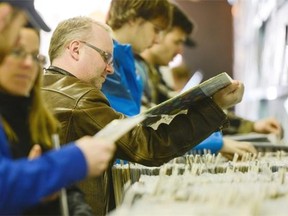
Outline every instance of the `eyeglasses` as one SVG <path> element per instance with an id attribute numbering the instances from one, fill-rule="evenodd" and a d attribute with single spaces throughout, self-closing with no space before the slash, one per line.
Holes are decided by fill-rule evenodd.
<path id="1" fill-rule="evenodd" d="M 102 50 L 96 47 L 89 43 L 84 41 L 79 41 L 82 43 L 83 43 L 94 50 L 100 54 L 105 63 L 109 65 L 113 65 L 113 55 L 110 53 Z"/>
<path id="2" fill-rule="evenodd" d="M 46 57 L 38 53 L 29 53 L 22 49 L 16 49 L 12 50 L 10 54 L 17 58 L 22 60 L 26 59 L 29 54 L 31 56 L 33 61 L 38 64 L 44 65 L 46 62 Z"/>

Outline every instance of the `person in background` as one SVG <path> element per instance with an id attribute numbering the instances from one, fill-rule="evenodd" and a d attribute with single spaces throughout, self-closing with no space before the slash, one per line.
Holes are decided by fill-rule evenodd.
<path id="1" fill-rule="evenodd" d="M 49 54 L 51 66 L 45 70 L 42 92 L 45 99 L 62 125 L 60 139 L 62 143 L 66 143 L 84 135 L 92 135 L 96 133 L 113 120 L 127 118 L 124 114 L 115 111 L 110 105 L 109 101 L 102 92 L 101 88 L 107 76 L 113 73 L 113 41 L 108 26 L 86 17 L 75 17 L 59 23 L 54 32 L 50 41 Z M 222 109 L 236 104 L 241 100 L 243 93 L 243 85 L 237 81 L 233 81 L 232 84 L 214 94 L 213 99 L 209 97 L 193 103 L 186 114 L 178 114 L 169 125 L 163 123 L 155 130 L 151 127 L 140 124 L 124 135 L 116 143 L 117 147 L 115 157 L 121 159 L 142 164 L 148 166 L 158 166 L 176 157 L 181 156 L 206 137 L 226 124 L 226 116 Z M 106 215 L 107 211 L 115 208 L 111 177 L 111 168 L 102 177 L 91 181 L 94 186 L 82 188 L 86 195 L 93 195 L 91 206 L 94 207 L 97 215 Z"/>
<path id="2" fill-rule="evenodd" d="M 140 56 L 138 55 L 135 56 L 136 63 L 136 67 L 143 80 L 144 91 L 142 99 L 142 104 L 145 110 L 170 98 L 169 95 L 174 95 L 168 93 L 172 91 L 167 85 L 163 79 L 159 70 L 159 66 L 167 66 L 170 61 L 172 61 L 175 56 L 183 51 L 183 47 L 193 29 L 194 25 L 183 12 L 175 5 L 173 5 L 173 9 L 171 26 L 162 33 L 162 36 L 158 43 L 143 51 Z M 240 142 L 225 138 L 223 138 L 222 133 L 218 131 L 212 134 L 198 145 L 191 150 L 191 152 L 202 153 L 207 150 L 214 154 L 219 152 L 231 160 L 236 152 L 241 156 L 247 152 L 256 153 L 256 150 L 251 143 L 245 142 Z"/>
<path id="3" fill-rule="evenodd" d="M 130 116 L 137 115 L 140 111 L 143 88 L 140 75 L 136 73 L 134 58 L 134 53 L 140 53 L 145 49 L 157 43 L 160 31 L 168 27 L 170 23 L 171 13 L 170 3 L 166 0 L 142 1 L 144 0 L 112 0 L 108 13 L 106 23 L 112 28 L 112 32 L 114 47 L 114 74 L 108 76 L 103 86 L 102 90 L 113 108 L 118 111 Z"/>
<path id="4" fill-rule="evenodd" d="M 41 203 L 43 199 L 57 191 L 89 176 L 96 176 L 101 174 L 106 168 L 115 148 L 114 144 L 109 141 L 88 137 L 84 137 L 68 145 L 64 148 L 56 151 L 50 151 L 36 158 L 32 159 L 19 155 L 23 151 L 29 152 L 32 158 L 39 154 L 39 145 L 29 151 L 29 144 L 36 144 L 38 143 L 50 145 L 51 141 L 47 134 L 53 133 L 58 128 L 52 115 L 48 112 L 40 98 L 39 85 L 33 88 L 34 82 L 42 76 L 39 72 L 41 65 L 41 59 L 37 52 L 29 52 L 32 50 L 17 50 L 13 48 L 20 48 L 20 42 L 18 41 L 20 28 L 27 23 L 27 19 L 23 9 L 29 8 L 29 22 L 32 18 L 35 26 L 41 27 L 43 20 L 39 21 L 40 17 L 34 9 L 33 0 L 27 0 L 23 1 L 0 1 L 0 11 L 11 17 L 16 10 L 13 19 L 5 20 L 8 17 L 0 15 L 0 40 L 1 42 L 0 53 L 2 60 L 0 64 L 0 92 L 1 96 L 0 115 L 0 201 L 0 215 L 9 215 L 22 214 L 29 208 L 37 204 Z M 33 97 L 34 102 L 31 108 L 34 116 L 33 119 L 38 121 L 32 121 L 30 125 L 21 118 L 17 119 L 9 115 L 16 110 L 16 116 L 20 115 L 20 111 L 26 113 L 25 107 Z M 24 132 L 20 129 L 23 125 L 18 125 L 17 121 L 24 121 L 26 127 Z M 1 43 L 10 41 L 11 37 L 16 39 L 9 44 L 4 45 Z M 12 25 L 14 29 L 7 31 Z M 25 133 L 25 131 L 29 131 L 32 129 L 31 133 Z M 29 143 L 24 142 L 31 138 Z M 49 122 L 49 127 L 45 127 Z"/>

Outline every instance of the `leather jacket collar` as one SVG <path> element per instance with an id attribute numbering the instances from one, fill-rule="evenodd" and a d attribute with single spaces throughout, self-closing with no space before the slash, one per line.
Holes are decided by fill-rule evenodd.
<path id="1" fill-rule="evenodd" d="M 64 74 L 62 75 L 67 75 L 75 77 L 74 75 L 67 71 L 63 69 L 56 66 L 51 66 L 53 65 L 49 66 L 49 68 L 47 69 L 45 69 L 44 68 L 45 74 L 47 70 L 48 70 L 53 73 Z"/>

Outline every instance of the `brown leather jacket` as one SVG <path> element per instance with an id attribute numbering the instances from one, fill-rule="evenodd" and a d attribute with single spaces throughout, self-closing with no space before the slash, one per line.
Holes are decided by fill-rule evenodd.
<path id="1" fill-rule="evenodd" d="M 117 148 L 115 157 L 149 166 L 158 166 L 178 156 L 181 156 L 213 132 L 219 129 L 226 123 L 227 119 L 223 111 L 209 98 L 191 105 L 187 115 L 183 114 L 176 116 L 170 124 L 161 124 L 157 130 L 139 125 L 137 126 L 116 142 Z M 66 143 L 70 141 L 75 140 L 85 135 L 93 135 L 114 119 L 125 118 L 125 116 L 117 112 L 110 107 L 108 101 L 102 92 L 91 85 L 80 80 L 66 72 L 61 71 L 47 70 L 44 76 L 44 83 L 43 92 L 45 100 L 52 109 L 62 126 L 61 143 Z M 97 210 L 96 215 L 106 215 L 110 192 L 109 187 L 111 179 L 107 172 L 103 176 L 91 181 L 90 179 L 90 184 L 96 183 L 96 189 L 87 188 L 83 188 L 89 201 L 92 195 L 95 200 L 91 204 L 93 208 Z"/>

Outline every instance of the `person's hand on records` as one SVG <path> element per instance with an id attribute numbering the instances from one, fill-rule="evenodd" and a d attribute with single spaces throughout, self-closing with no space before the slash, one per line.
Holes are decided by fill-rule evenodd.
<path id="1" fill-rule="evenodd" d="M 283 138 L 284 133 L 283 130 L 283 129 L 279 121 L 276 119 L 272 117 L 267 118 L 261 119 L 259 120 L 254 122 L 253 129 L 253 131 L 258 133 L 269 134 L 271 133 L 276 135 L 279 139 Z"/>
<path id="2" fill-rule="evenodd" d="M 223 109 L 226 109 L 235 105 L 240 102 L 241 102 L 243 96 L 244 90 L 244 85 L 239 81 L 233 80 L 231 84 L 224 88 L 216 92 L 212 97 L 212 98 L 217 105 Z"/>
<path id="3" fill-rule="evenodd" d="M 89 136 L 85 136 L 76 141 L 76 144 L 80 149 L 84 155 L 85 156 L 88 168 L 88 176 L 95 176 L 99 175 L 105 171 L 114 155 L 114 153 L 116 149 L 116 147 L 114 143 L 109 141 L 102 138 L 91 137 Z"/>
<path id="4" fill-rule="evenodd" d="M 237 153 L 239 155 L 239 159 L 241 159 L 241 157 L 248 153 L 257 154 L 257 150 L 255 148 L 252 143 L 248 142 L 236 141 L 231 139 L 223 138 L 223 146 L 221 150 L 220 151 L 221 154 L 228 159 L 231 160 L 233 159 L 235 153 Z"/>

